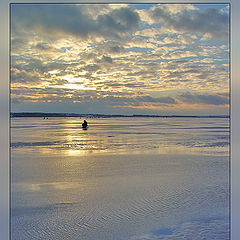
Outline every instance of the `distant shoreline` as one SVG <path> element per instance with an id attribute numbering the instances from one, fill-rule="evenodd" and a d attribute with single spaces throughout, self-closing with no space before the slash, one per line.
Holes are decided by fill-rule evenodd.
<path id="1" fill-rule="evenodd" d="M 76 117 L 95 118 L 103 118 L 122 117 L 144 117 L 149 118 L 147 117 L 166 118 L 230 118 L 230 116 L 228 115 L 206 115 L 202 116 L 198 115 L 153 115 L 135 114 L 131 115 L 115 114 L 87 114 L 67 113 L 53 113 L 35 112 L 14 112 L 9 114 L 11 118 L 20 117 L 43 117 L 41 118 L 48 117 Z"/>

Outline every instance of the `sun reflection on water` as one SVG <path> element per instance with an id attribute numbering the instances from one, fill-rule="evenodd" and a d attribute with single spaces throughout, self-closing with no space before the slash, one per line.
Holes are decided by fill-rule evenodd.
<path id="1" fill-rule="evenodd" d="M 84 119 L 82 118 L 51 118 L 46 121 L 41 119 L 37 119 L 32 123 L 35 129 L 27 128 L 24 141 L 21 136 L 21 129 L 14 128 L 15 145 L 21 144 L 14 149 L 17 151 L 22 151 L 31 154 L 35 151 L 44 156 L 52 155 L 77 156 L 99 154 L 142 154 L 146 153 L 167 154 L 215 154 L 217 153 L 227 155 L 229 154 L 229 146 L 227 143 L 227 133 L 209 132 L 208 127 L 204 133 L 200 127 L 205 126 L 211 120 L 201 120 L 203 125 L 197 125 L 198 129 L 195 130 L 193 121 L 193 128 L 185 131 L 185 123 L 176 120 L 172 126 L 163 119 L 151 120 L 138 120 L 137 125 L 129 125 L 129 120 L 121 119 L 86 119 L 90 126 L 87 130 L 83 130 L 81 125 Z M 217 126 L 221 127 L 220 122 Z M 28 122 L 24 122 L 27 126 Z"/>

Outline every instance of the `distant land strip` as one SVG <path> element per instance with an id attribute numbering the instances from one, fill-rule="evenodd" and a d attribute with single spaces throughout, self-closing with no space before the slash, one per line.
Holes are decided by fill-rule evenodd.
<path id="1" fill-rule="evenodd" d="M 9 114 L 11 118 L 18 117 L 65 117 L 74 117 L 103 118 L 122 117 L 145 117 L 174 118 L 221 118 L 230 118 L 230 116 L 228 115 L 206 115 L 202 116 L 198 115 L 149 115 L 143 114 L 145 115 L 137 114 L 130 115 L 104 114 L 87 114 L 67 113 L 53 113 L 35 112 L 14 112 Z"/>

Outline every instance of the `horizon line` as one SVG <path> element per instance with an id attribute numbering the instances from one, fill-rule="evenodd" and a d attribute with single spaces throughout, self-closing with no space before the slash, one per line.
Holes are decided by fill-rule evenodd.
<path id="1" fill-rule="evenodd" d="M 80 116 L 88 117 L 86 116 L 93 117 L 141 117 L 207 117 L 205 118 L 210 117 L 209 118 L 213 117 L 218 118 L 216 117 L 223 118 L 230 118 L 230 114 L 209 115 L 208 114 L 204 115 L 193 115 L 195 114 L 189 115 L 167 114 L 166 115 L 162 114 L 114 114 L 94 113 L 76 113 L 56 112 L 27 112 L 24 111 L 20 112 L 10 112 L 10 117 L 82 117 Z"/>

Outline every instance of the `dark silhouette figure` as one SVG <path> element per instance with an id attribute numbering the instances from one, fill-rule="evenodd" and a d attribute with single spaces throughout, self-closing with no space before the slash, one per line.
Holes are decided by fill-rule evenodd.
<path id="1" fill-rule="evenodd" d="M 88 125 L 87 121 L 85 119 L 84 122 L 82 124 L 82 128 L 86 129 Z"/>

